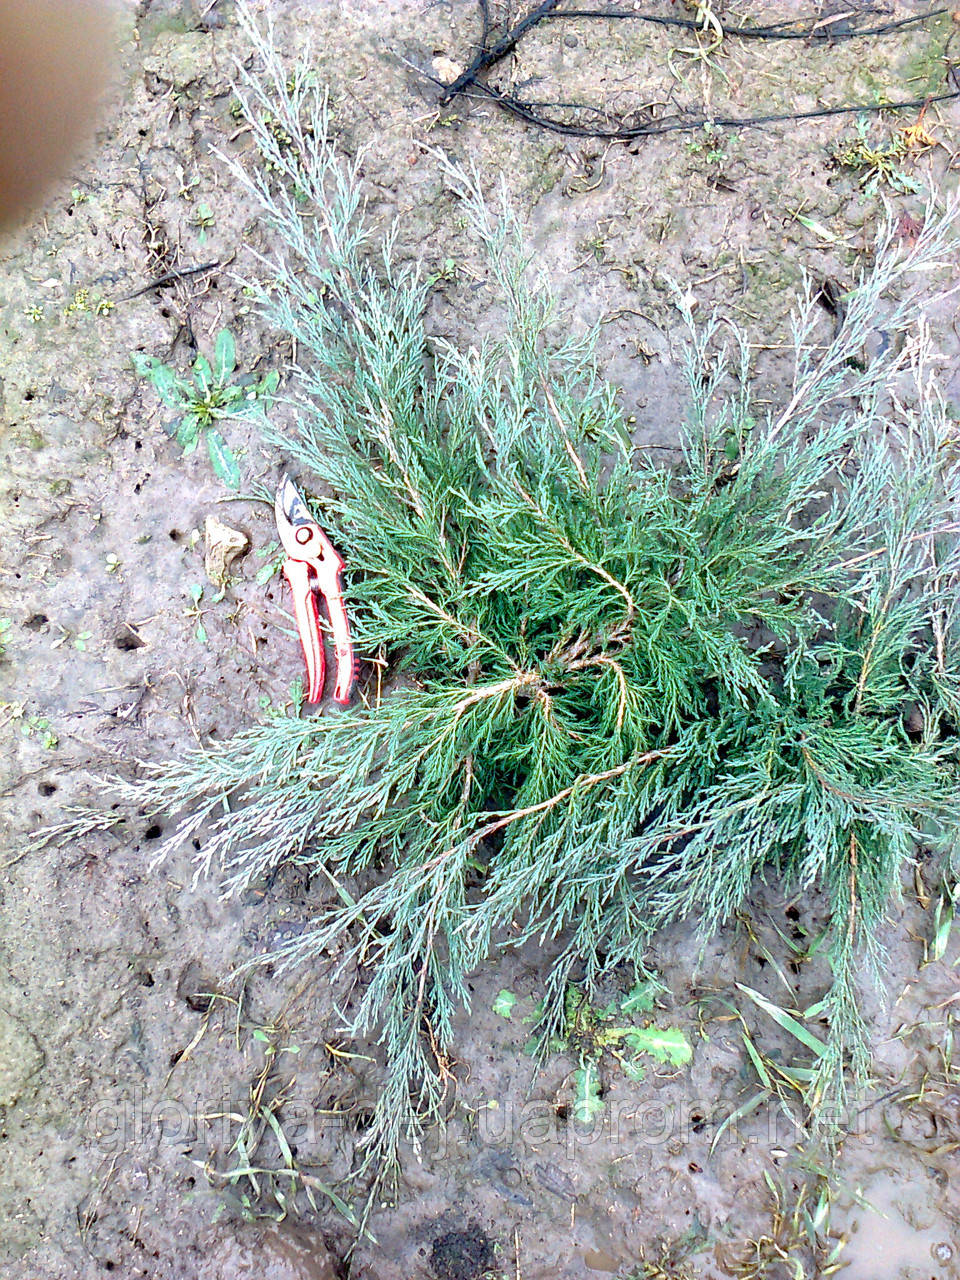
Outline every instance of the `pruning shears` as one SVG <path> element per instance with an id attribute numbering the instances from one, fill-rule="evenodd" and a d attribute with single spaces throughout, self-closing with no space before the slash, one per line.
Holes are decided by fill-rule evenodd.
<path id="1" fill-rule="evenodd" d="M 305 659 L 308 683 L 306 700 L 317 703 L 322 696 L 325 677 L 325 661 L 317 595 L 322 595 L 326 603 L 336 658 L 336 679 L 333 698 L 343 705 L 348 704 L 355 673 L 353 651 L 346 610 L 341 590 L 340 577 L 344 561 L 315 520 L 297 486 L 285 473 L 280 483 L 275 498 L 275 514 L 280 540 L 287 557 L 282 565 L 282 571 L 292 590 L 295 619 Z"/>

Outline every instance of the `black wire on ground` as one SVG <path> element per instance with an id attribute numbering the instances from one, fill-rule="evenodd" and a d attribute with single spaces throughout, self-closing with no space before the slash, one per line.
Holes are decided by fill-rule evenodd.
<path id="1" fill-rule="evenodd" d="M 868 103 L 822 108 L 805 112 L 779 113 L 748 117 L 705 116 L 683 119 L 678 117 L 656 120 L 636 125 L 623 125 L 608 129 L 580 126 L 538 114 L 536 107 L 558 107 L 602 113 L 599 108 L 566 103 L 527 104 L 509 94 L 505 94 L 478 81 L 473 87 L 489 97 L 510 114 L 549 131 L 567 136 L 614 141 L 626 141 L 680 131 L 693 131 L 705 128 L 746 128 L 774 123 L 800 121 L 842 115 L 920 109 L 931 104 L 960 98 L 960 88 L 947 93 L 916 99 L 878 104 Z M 957 67 L 950 67 L 949 73 L 951 81 L 957 84 Z"/>
<path id="2" fill-rule="evenodd" d="M 724 35 L 746 40 L 794 40 L 809 39 L 836 40 L 885 35 L 947 13 L 947 8 L 939 8 L 872 28 L 839 27 L 839 21 L 849 22 L 850 14 L 804 23 L 803 19 L 792 19 L 787 22 L 765 26 L 728 26 L 721 22 Z M 543 14 L 541 19 L 631 19 L 649 24 L 680 28 L 693 31 L 702 30 L 702 23 L 695 20 L 627 10 L 599 9 L 595 10 L 567 10 Z"/>
<path id="3" fill-rule="evenodd" d="M 441 101 L 446 102 L 474 82 L 480 73 L 490 68 L 510 53 L 525 34 L 557 8 L 562 0 L 544 0 L 523 19 L 512 28 L 491 48 L 486 48 L 492 26 L 489 14 L 488 0 L 480 0 L 484 28 L 478 52 L 472 62 L 456 80 L 446 87 Z"/>
<path id="4" fill-rule="evenodd" d="M 754 117 L 710 116 L 653 120 L 640 124 L 626 124 L 622 120 L 613 127 L 589 127 L 542 114 L 544 108 L 593 113 L 608 121 L 614 119 L 598 107 L 575 103 L 531 103 L 493 88 L 478 77 L 504 59 L 535 26 L 547 20 L 589 19 L 629 19 L 687 30 L 702 30 L 702 24 L 694 20 L 613 8 L 564 10 L 559 7 L 563 0 L 543 0 L 493 44 L 489 43 L 493 27 L 488 0 L 478 0 L 483 24 L 477 53 L 462 73 L 450 84 L 428 76 L 441 90 L 440 103 L 444 104 L 471 87 L 480 92 L 508 113 L 540 128 L 566 136 L 623 142 L 678 131 L 694 131 L 705 127 L 740 128 L 853 114 L 920 109 L 929 104 L 960 99 L 960 86 L 951 92 L 898 102 L 856 104 L 792 113 L 776 113 Z M 885 35 L 948 13 L 943 7 L 871 28 L 836 28 L 827 20 L 791 20 L 767 26 L 723 27 L 724 35 L 742 39 L 777 40 L 820 39 L 833 40 Z M 947 70 L 948 81 L 959 86 L 956 65 Z"/>

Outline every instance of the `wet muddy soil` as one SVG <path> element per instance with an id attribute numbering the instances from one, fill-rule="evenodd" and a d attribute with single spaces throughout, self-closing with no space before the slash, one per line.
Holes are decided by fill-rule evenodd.
<path id="1" fill-rule="evenodd" d="M 774 1063 L 803 1064 L 799 1046 L 737 992 L 738 981 L 786 1007 L 809 1008 L 823 990 L 823 973 L 797 956 L 823 924 L 817 901 L 788 902 L 774 885 L 759 886 L 750 922 L 734 920 L 706 949 L 685 929 L 661 938 L 652 959 L 665 984 L 653 1017 L 686 1033 L 695 1050 L 689 1068 L 655 1067 L 633 1082 L 612 1061 L 601 1063 L 602 1114 L 587 1130 L 570 1119 L 571 1058 L 557 1053 L 540 1069 L 524 1051 L 545 957 L 531 948 L 503 956 L 473 979 L 472 1012 L 460 1018 L 447 1125 L 408 1153 L 397 1193 L 377 1205 L 359 1245 L 343 1213 L 362 1199 L 347 1179 L 378 1083 L 376 1052 L 340 1038 L 337 1017 L 352 991 L 322 973 L 236 979 L 234 970 L 268 944 L 300 930 L 328 889 L 287 870 L 238 901 L 193 878 L 192 849 L 158 868 L 151 857 L 169 817 L 133 816 L 121 830 L 25 852 L 27 834 L 99 791 L 98 779 L 226 735 L 287 699 L 299 665 L 277 579 L 261 580 L 274 531 L 267 506 L 231 499 L 199 451 L 185 458 L 162 429 L 164 412 L 130 365 L 139 350 L 183 367 L 226 326 L 235 334 L 243 373 L 283 370 L 291 351 L 253 312 L 242 279 L 258 277 L 265 232 L 215 152 L 243 155 L 248 144 L 233 107 L 232 60 L 250 56 L 229 2 L 146 0 L 122 9 L 115 78 L 94 148 L 29 223 L 0 246 L 2 425 L 0 451 L 0 616 L 9 619 L 0 671 L 0 1275 L 16 1280 L 113 1275 L 218 1280 L 243 1276 L 567 1280 L 598 1276 L 825 1276 L 841 1241 L 849 1278 L 960 1276 L 956 1163 L 960 1134 L 960 1078 L 952 1058 L 957 945 L 924 966 L 940 882 L 923 862 L 889 924 L 885 1004 L 868 988 L 863 999 L 876 1028 L 875 1088 L 847 1108 L 835 1161 L 802 1130 L 799 1099 L 764 1097 L 741 1028 Z M 502 178 L 570 325 L 600 324 L 602 365 L 621 390 L 640 443 L 672 455 L 683 410 L 679 327 L 669 280 L 746 327 L 770 398 L 777 396 L 790 306 L 803 272 L 844 285 L 867 259 L 884 200 L 908 233 L 928 197 L 957 189 L 957 103 L 930 106 L 922 119 L 933 145 L 914 140 L 880 177 L 836 164 L 836 149 L 858 139 L 855 116 L 668 135 L 625 146 L 546 134 L 472 94 L 443 105 L 431 77 L 449 77 L 469 60 L 481 26 L 473 0 L 326 0 L 298 5 L 261 3 L 290 62 L 306 50 L 329 93 L 339 146 L 363 157 L 365 193 L 378 226 L 401 217 L 400 251 L 439 276 L 429 316 L 432 331 L 458 340 L 492 324 L 481 267 L 440 178 L 435 151 L 473 162 L 489 187 Z M 889 36 L 786 45 L 736 42 L 696 57 L 694 35 L 629 22 L 544 24 L 491 72 L 491 82 L 541 100 L 590 101 L 623 113 L 659 103 L 700 114 L 767 114 L 941 93 L 960 41 L 956 16 L 947 13 Z M 251 549 L 232 561 L 224 597 L 206 575 L 204 528 L 209 515 L 242 534 Z M 931 316 L 946 399 L 960 405 L 960 361 L 954 304 L 945 302 Z M 227 424 L 248 487 L 274 481 L 283 461 L 246 426 Z M 771 22 L 807 11 L 794 1 L 775 10 L 746 2 L 721 19 Z M 870 142 L 889 148 L 916 111 L 866 121 Z M 917 14 L 916 5 L 889 3 L 882 22 Z M 493 1008 L 502 990 L 517 997 L 507 1017 Z M 500 19 L 523 12 L 517 4 L 492 6 Z"/>

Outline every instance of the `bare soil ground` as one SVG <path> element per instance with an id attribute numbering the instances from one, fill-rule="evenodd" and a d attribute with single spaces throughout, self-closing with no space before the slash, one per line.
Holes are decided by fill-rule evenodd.
<path id="1" fill-rule="evenodd" d="M 231 61 L 248 53 L 226 0 L 145 0 L 123 11 L 116 80 L 93 151 L 23 229 L 2 245 L 1 615 L 11 620 L 0 670 L 0 806 L 0 1275 L 13 1278 L 343 1276 L 352 1230 L 319 1189 L 278 1227 L 255 1215 L 281 1212 L 286 1175 L 224 1178 L 245 1160 L 232 1146 L 251 1107 L 272 1103 L 296 1165 L 326 1184 L 345 1176 L 378 1079 L 375 1055 L 338 1037 L 337 1004 L 351 998 L 320 972 L 288 982 L 261 973 L 241 990 L 230 974 L 268 940 L 301 927 L 326 888 L 285 872 L 241 900 L 220 900 L 215 883 L 192 884 L 191 857 L 153 869 L 150 855 L 168 816 L 131 821 L 120 838 L 96 836 L 19 858 L 25 836 L 98 788 L 95 779 L 227 734 L 285 699 L 300 666 L 277 581 L 256 582 L 274 532 L 267 507 L 230 500 L 199 452 L 186 459 L 159 427 L 163 412 L 129 364 L 138 349 L 183 366 L 229 325 L 247 373 L 283 368 L 290 352 L 252 311 L 240 278 L 256 275 L 265 232 L 213 152 L 249 146 L 232 108 Z M 849 1131 L 834 1163 L 788 1119 L 804 1119 L 795 1100 L 764 1097 L 735 1012 L 774 1063 L 802 1062 L 801 1048 L 736 990 L 738 980 L 785 1006 L 809 1007 L 823 987 L 816 965 L 797 958 L 821 925 L 818 902 L 788 903 L 775 885 L 759 886 L 751 922 L 735 921 L 703 952 L 689 930 L 663 937 L 653 958 L 666 986 L 656 1016 L 685 1029 L 695 1047 L 689 1070 L 654 1069 L 639 1083 L 604 1065 L 604 1117 L 587 1133 L 565 1118 L 572 1059 L 557 1054 L 539 1074 L 523 1049 L 544 958 L 528 948 L 475 976 L 472 1014 L 462 1017 L 447 1128 L 408 1157 L 396 1198 L 378 1207 L 349 1265 L 355 1278 L 573 1280 L 591 1276 L 828 1275 L 831 1250 L 845 1237 L 846 1277 L 957 1277 L 960 1079 L 952 1061 L 956 939 L 937 962 L 921 965 L 940 885 L 922 863 L 889 927 L 888 1004 L 864 993 L 876 1030 L 876 1089 L 843 1117 Z M 847 283 L 865 260 L 885 201 L 909 232 L 928 194 L 957 188 L 958 105 L 931 106 L 922 119 L 936 145 L 909 147 L 878 184 L 832 161 L 834 146 L 857 138 L 854 116 L 666 136 L 627 146 L 559 137 L 525 125 L 472 96 L 441 107 L 430 77 L 467 62 L 481 24 L 473 0 L 324 0 L 302 5 L 263 2 L 291 61 L 309 45 L 346 154 L 364 146 L 364 186 L 378 225 L 399 214 L 401 252 L 441 275 L 429 320 L 434 332 L 464 339 L 491 320 L 482 270 L 439 175 L 434 148 L 476 165 L 485 185 L 503 178 L 572 326 L 602 321 L 601 360 L 634 417 L 638 442 L 672 452 L 684 406 L 669 278 L 748 328 L 772 399 L 800 272 Z M 887 37 L 785 44 L 727 41 L 704 61 L 691 34 L 624 21 L 543 24 L 491 76 L 533 98 L 596 101 L 626 111 L 652 102 L 723 114 L 771 113 L 940 93 L 960 44 L 957 16 L 947 13 Z M 219 603 L 205 577 L 202 529 L 209 513 L 246 533 L 251 545 Z M 931 316 L 946 398 L 960 404 L 960 347 L 951 303 Z M 283 462 L 243 426 L 230 433 L 248 481 L 274 482 Z M 769 9 L 747 0 L 721 18 L 770 22 L 807 12 L 797 0 Z M 915 111 L 868 120 L 870 141 L 888 146 Z M 276 1171 L 286 1158 L 270 1128 L 250 1159 Z M 874 10 L 880 23 L 919 12 L 895 0 Z M 204 584 L 201 643 L 188 591 Z M 491 1010 L 501 989 L 518 996 L 509 1019 Z M 153 280 L 209 263 L 208 270 L 145 290 Z"/>

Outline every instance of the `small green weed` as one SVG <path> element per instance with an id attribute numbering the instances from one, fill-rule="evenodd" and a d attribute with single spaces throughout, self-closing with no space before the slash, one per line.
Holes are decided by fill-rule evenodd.
<path id="1" fill-rule="evenodd" d="M 191 601 L 190 605 L 184 612 L 184 616 L 195 621 L 194 635 L 199 643 L 205 644 L 208 638 L 206 629 L 202 620 L 203 610 L 201 604 L 204 593 L 204 588 L 202 584 L 194 583 L 187 588 L 187 593 Z"/>
<path id="2" fill-rule="evenodd" d="M 584 238 L 575 245 L 581 266 L 592 259 L 595 263 L 603 263 L 606 258 L 607 243 L 603 235 L 599 233 Z"/>
<path id="3" fill-rule="evenodd" d="M 63 312 L 63 319 L 69 319 L 77 315 L 92 314 L 97 317 L 102 317 L 110 314 L 115 308 L 115 303 L 97 292 L 93 292 L 87 287 L 78 287 L 75 291 L 72 299 Z M 42 307 L 33 309 L 28 313 L 33 323 L 39 323 L 43 318 Z"/>
<path id="4" fill-rule="evenodd" d="M 203 244 L 207 237 L 207 231 L 215 225 L 215 215 L 209 205 L 204 202 L 198 202 L 191 224 L 198 230 L 198 241 Z"/>
<path id="5" fill-rule="evenodd" d="M 256 571 L 255 582 L 259 585 L 264 585 L 279 572 L 285 556 L 280 544 L 276 541 L 271 541 L 267 546 L 255 552 L 256 556 L 266 562 Z"/>
<path id="6" fill-rule="evenodd" d="M 855 137 L 840 143 L 833 150 L 833 160 L 836 165 L 860 174 L 859 185 L 866 195 L 873 196 L 883 184 L 902 193 L 918 193 L 924 188 L 905 172 L 904 164 L 919 147 L 925 148 L 933 143 L 924 132 L 917 133 L 918 126 L 895 132 L 887 141 L 873 140 L 868 122 L 864 117 L 858 117 Z"/>
<path id="7" fill-rule="evenodd" d="M 692 1048 L 685 1034 L 677 1027 L 661 1028 L 651 1023 L 645 1026 L 621 1025 L 616 1019 L 649 1013 L 653 1008 L 657 986 L 652 980 L 636 984 L 626 995 L 599 1011 L 592 1007 L 585 992 L 575 984 L 568 984 L 565 999 L 565 1023 L 562 1034 L 549 1038 L 548 1047 L 558 1051 L 572 1050 L 579 1057 L 579 1066 L 572 1077 L 573 1089 L 572 1117 L 577 1121 L 588 1125 L 603 1112 L 600 1079 L 600 1065 L 603 1054 L 609 1051 L 629 1079 L 640 1082 L 645 1076 L 644 1056 L 680 1069 L 692 1060 Z M 527 1046 L 532 1050 L 539 1047 L 539 1040 Z"/>
<path id="8" fill-rule="evenodd" d="M 695 137 L 684 143 L 684 148 L 690 156 L 702 157 L 707 164 L 720 166 L 727 157 L 722 135 L 706 126 L 701 135 Z"/>
<path id="9" fill-rule="evenodd" d="M 499 992 L 492 1005 L 492 1011 L 499 1016 L 509 1019 L 513 1008 L 517 1001 L 516 994 L 506 989 L 504 989 Z"/>
<path id="10" fill-rule="evenodd" d="M 459 276 L 459 269 L 455 258 L 450 257 L 446 257 L 437 269 L 432 274 L 431 279 L 433 283 L 448 283 L 455 282 Z"/>
<path id="11" fill-rule="evenodd" d="M 90 308 L 90 290 L 84 287 L 80 287 L 75 290 L 74 295 L 71 301 L 64 310 L 64 318 L 68 318 L 76 314 L 89 312 Z"/>
<path id="12" fill-rule="evenodd" d="M 288 698 L 275 704 L 269 694 L 261 694 L 257 700 L 257 705 L 265 717 L 271 717 L 297 718 L 300 714 L 304 701 L 304 687 L 302 678 L 298 677 L 289 685 Z"/>
<path id="13" fill-rule="evenodd" d="M 600 1062 L 605 1052 L 610 1052 L 630 1080 L 641 1081 L 646 1073 L 643 1055 L 678 1068 L 686 1065 L 692 1060 L 692 1048 L 684 1032 L 674 1027 L 621 1025 L 615 1020 L 651 1013 L 658 986 L 650 979 L 636 983 L 624 996 L 600 1010 L 595 1009 L 580 986 L 569 982 L 565 992 L 564 1021 L 561 1033 L 543 1038 L 535 1035 L 526 1045 L 525 1052 L 538 1055 L 544 1048 L 557 1052 L 573 1052 L 579 1059 L 579 1066 L 572 1076 L 573 1089 L 572 1116 L 577 1122 L 590 1123 L 603 1112 L 600 1081 Z M 510 1020 L 518 998 L 511 990 L 503 989 L 496 996 L 490 1008 L 499 1016 Z M 542 1003 L 526 1021 L 540 1022 L 543 1012 Z"/>
<path id="14" fill-rule="evenodd" d="M 40 745 L 45 750 L 55 750 L 59 745 L 59 739 L 46 717 L 27 713 L 23 703 L 19 702 L 0 703 L 0 710 L 4 717 L 0 724 L 15 722 L 22 736 L 28 738 L 37 737 Z"/>
<path id="15" fill-rule="evenodd" d="M 67 644 L 79 652 L 86 652 L 88 642 L 92 637 L 92 632 L 85 630 L 77 631 L 56 622 L 55 626 L 59 633 L 57 638 L 50 646 L 51 650 L 55 650 Z"/>
<path id="16" fill-rule="evenodd" d="M 932 936 L 929 942 L 923 941 L 924 954 L 920 968 L 924 967 L 928 964 L 938 962 L 944 958 L 953 929 L 957 897 L 960 892 L 960 884 L 943 881 L 934 910 Z"/>
<path id="17" fill-rule="evenodd" d="M 248 419 L 262 416 L 272 403 L 279 381 L 278 372 L 271 371 L 258 381 L 232 380 L 237 364 L 235 340 L 229 330 L 223 329 L 217 337 L 212 361 L 202 354 L 198 354 L 189 376 L 184 377 L 156 357 L 137 352 L 131 356 L 136 373 L 150 382 L 165 405 L 178 411 L 180 416 L 164 428 L 182 446 L 184 457 L 196 449 L 200 441 L 204 439 L 213 469 L 226 486 L 235 490 L 239 488 L 241 476 L 237 460 L 215 424 L 226 419 Z"/>

